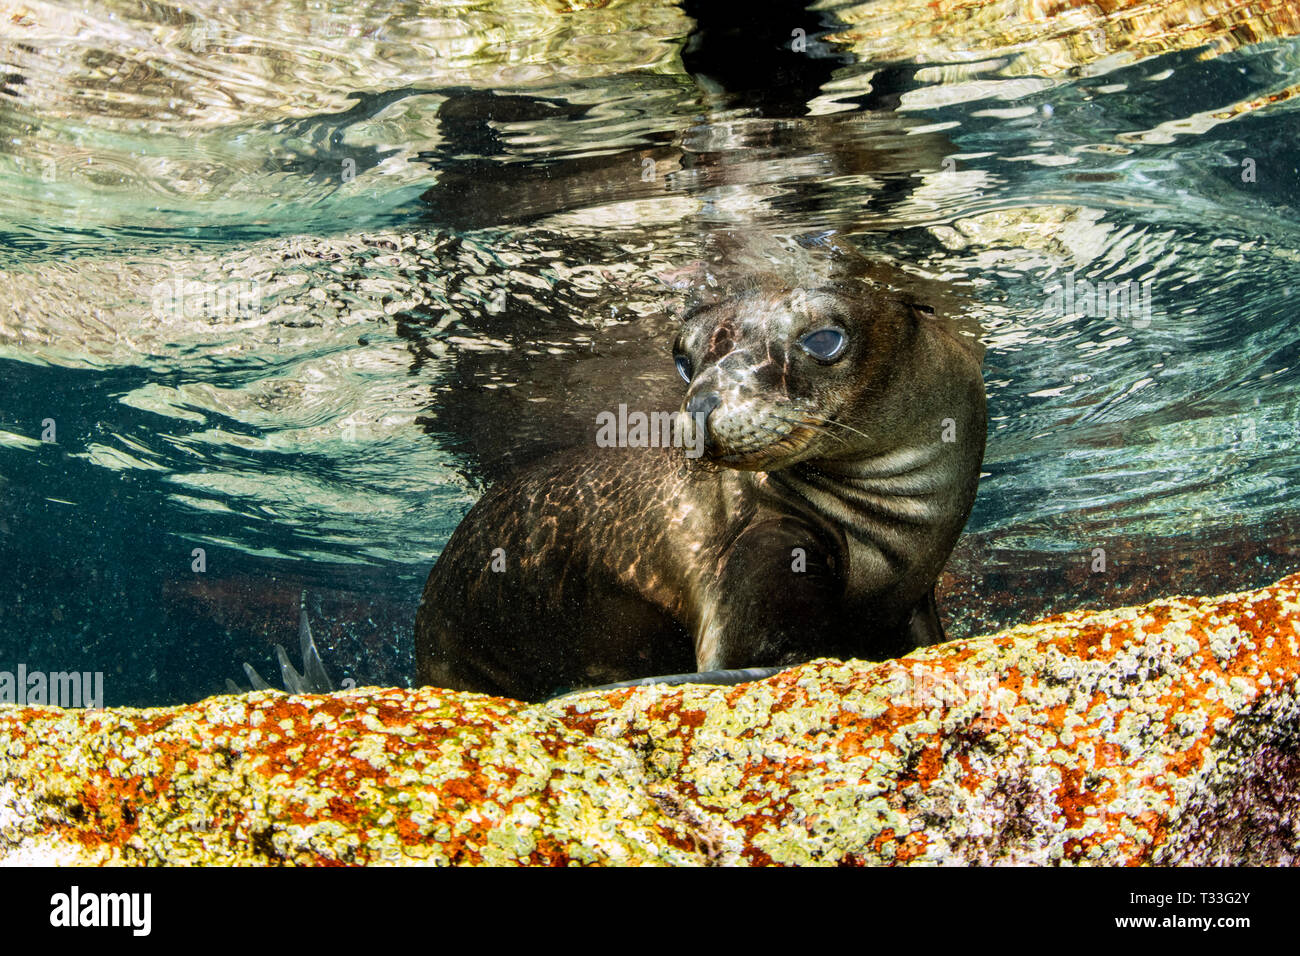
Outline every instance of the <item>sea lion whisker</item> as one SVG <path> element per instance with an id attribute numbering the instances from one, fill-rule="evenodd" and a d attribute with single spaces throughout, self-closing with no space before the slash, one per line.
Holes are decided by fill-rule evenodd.
<path id="1" fill-rule="evenodd" d="M 784 422 L 807 428 L 820 434 L 823 434 L 844 444 L 849 443 L 843 437 L 834 433 L 823 427 L 821 422 L 807 418 L 801 419 L 797 419 L 780 416 L 773 416 Z"/>
<path id="2" fill-rule="evenodd" d="M 856 434 L 869 441 L 871 440 L 870 436 L 862 431 L 837 420 L 828 418 L 819 418 L 817 423 L 827 425 L 834 425 Z"/>

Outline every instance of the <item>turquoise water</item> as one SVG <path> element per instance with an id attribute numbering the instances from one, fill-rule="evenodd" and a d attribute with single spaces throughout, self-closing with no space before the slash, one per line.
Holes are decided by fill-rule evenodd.
<path id="1" fill-rule="evenodd" d="M 663 335 L 693 281 L 841 246 L 921 289 L 984 339 L 991 428 L 980 496 L 940 602 L 953 635 L 1085 603 L 1116 604 L 1173 589 L 1214 591 L 1271 580 L 1297 568 L 1300 333 L 1291 310 L 1300 255 L 1300 126 L 1288 90 L 1300 80 L 1300 40 L 1279 37 L 1211 55 L 1203 48 L 1141 53 L 1051 71 L 1027 52 L 876 59 L 825 39 L 853 10 L 802 14 L 811 43 L 798 59 L 741 45 L 671 6 L 632 3 L 566 16 L 487 6 L 438 12 L 298 11 L 233 21 L 114 6 L 47 8 L 7 25 L 0 48 L 0 548 L 0 669 L 104 671 L 107 703 L 159 704 L 213 694 L 249 660 L 267 674 L 274 643 L 294 644 L 300 593 L 335 680 L 407 685 L 413 672 L 410 634 L 419 592 L 435 556 L 484 486 L 536 454 L 573 444 L 587 407 L 673 379 Z M 1091 570 L 1100 547 L 1109 570 Z"/>

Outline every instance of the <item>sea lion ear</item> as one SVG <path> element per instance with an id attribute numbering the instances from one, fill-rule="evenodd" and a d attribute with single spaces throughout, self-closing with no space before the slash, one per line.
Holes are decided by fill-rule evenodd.
<path id="1" fill-rule="evenodd" d="M 936 318 L 936 311 L 932 306 L 906 298 L 899 298 L 895 300 L 903 307 L 903 314 L 906 318 L 905 321 L 919 325 L 927 323 Z"/>

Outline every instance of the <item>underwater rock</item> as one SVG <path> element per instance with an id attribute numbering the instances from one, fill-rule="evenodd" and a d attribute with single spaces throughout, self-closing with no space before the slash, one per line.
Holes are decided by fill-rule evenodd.
<path id="1" fill-rule="evenodd" d="M 915 863 L 1288 864 L 1300 858 L 1300 574 L 1263 589 L 1215 598 L 1172 598 L 1129 609 L 1064 614 L 987 637 L 953 642 L 884 663 L 816 661 L 740 687 L 658 686 L 591 692 L 539 705 L 435 689 L 360 689 L 315 697 L 258 692 L 170 708 L 81 711 L 0 706 L 0 861 L 8 863 L 357 863 L 620 864 Z"/>

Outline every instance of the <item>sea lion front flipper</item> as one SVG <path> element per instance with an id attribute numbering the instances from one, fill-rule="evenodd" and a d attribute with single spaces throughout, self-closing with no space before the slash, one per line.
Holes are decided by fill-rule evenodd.
<path id="1" fill-rule="evenodd" d="M 926 597 L 914 607 L 908 626 L 908 633 L 914 647 L 923 647 L 941 644 L 947 639 L 938 615 L 933 587 Z"/>
<path id="2" fill-rule="evenodd" d="M 834 654 L 839 644 L 841 622 L 836 620 L 837 597 L 842 588 L 834 545 L 801 521 L 775 517 L 750 525 L 729 547 L 716 588 L 710 589 L 716 603 L 706 617 L 716 629 L 696 637 L 696 664 L 699 671 L 774 666 Z"/>

